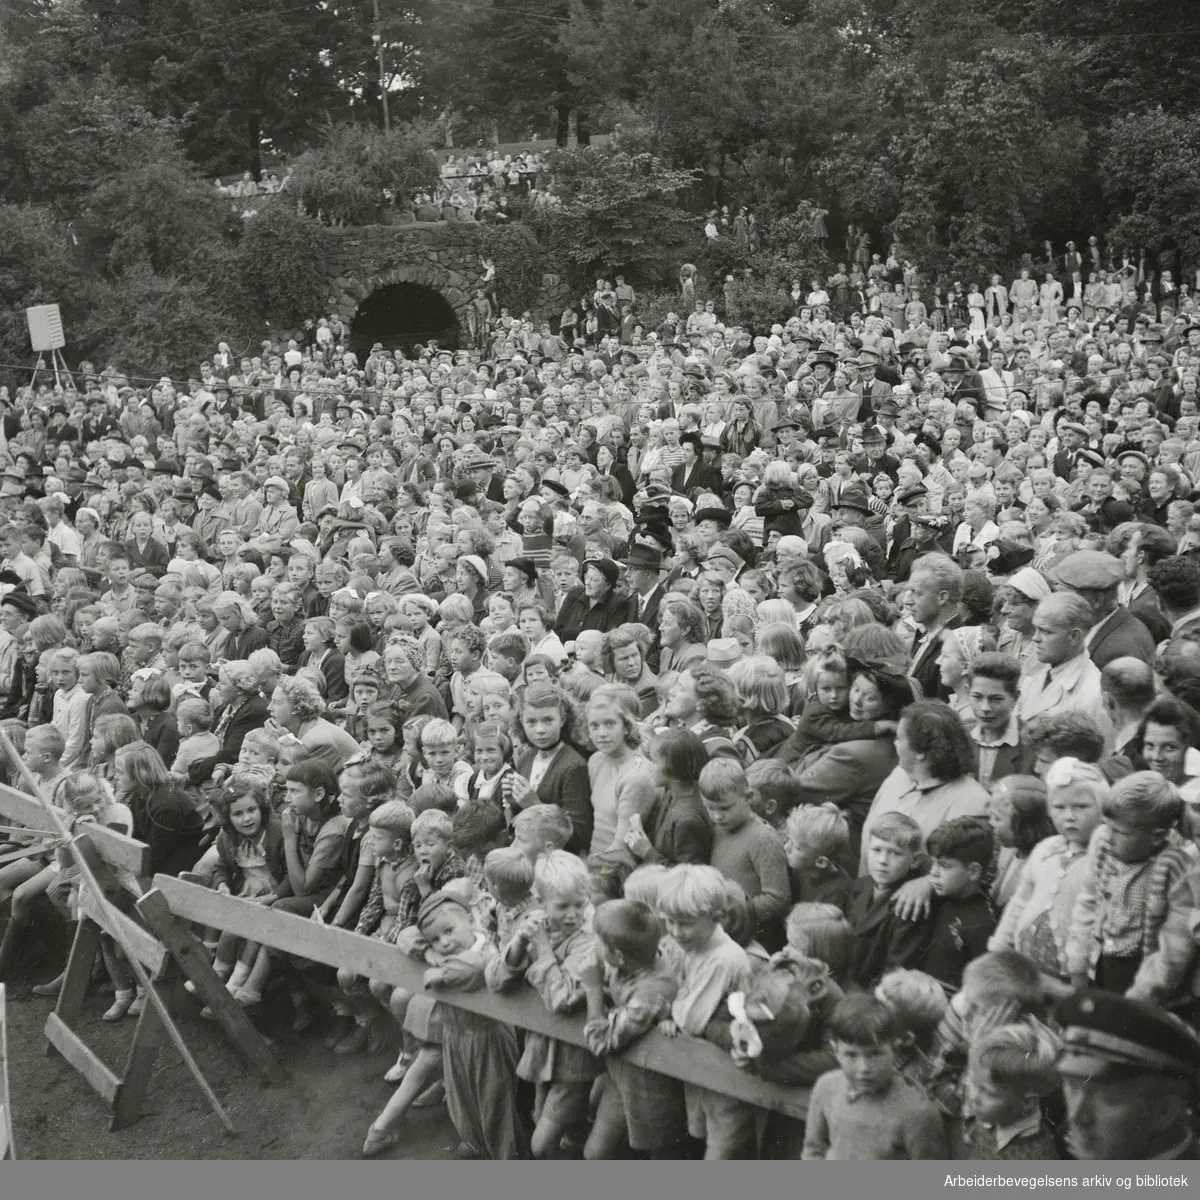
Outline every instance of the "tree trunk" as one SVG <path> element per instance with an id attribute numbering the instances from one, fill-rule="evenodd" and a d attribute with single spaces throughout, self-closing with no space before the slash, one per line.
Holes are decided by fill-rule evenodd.
<path id="1" fill-rule="evenodd" d="M 261 131 L 259 115 L 257 112 L 251 112 L 247 119 L 247 130 L 250 154 L 249 159 L 249 166 L 253 177 L 257 182 L 262 178 L 261 144 Z"/>
<path id="2" fill-rule="evenodd" d="M 590 146 L 590 115 L 586 112 L 581 110 L 577 110 L 576 115 L 576 128 L 577 144 L 580 146 Z"/>
<path id="3" fill-rule="evenodd" d="M 561 148 L 566 148 L 569 142 L 570 120 L 570 103 L 560 102 L 556 104 L 556 147 Z"/>

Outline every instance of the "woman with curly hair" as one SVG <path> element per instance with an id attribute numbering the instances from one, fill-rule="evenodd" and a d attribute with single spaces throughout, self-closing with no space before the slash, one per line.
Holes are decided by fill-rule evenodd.
<path id="1" fill-rule="evenodd" d="M 640 701 L 642 719 L 648 717 L 657 706 L 657 677 L 647 664 L 645 656 L 653 639 L 650 630 L 644 625 L 626 623 L 604 635 L 601 651 L 601 666 L 607 680 L 628 686 L 636 692 Z"/>
<path id="2" fill-rule="evenodd" d="M 283 677 L 273 692 L 268 705 L 269 725 L 279 735 L 288 734 L 304 746 L 309 755 L 327 763 L 334 771 L 340 771 L 347 761 L 359 754 L 360 748 L 354 738 L 325 718 L 326 705 L 316 684 L 306 677 Z"/>
<path id="3" fill-rule="evenodd" d="M 977 761 L 973 746 L 958 715 L 944 701 L 924 700 L 904 708 L 895 736 L 895 748 L 899 766 L 881 784 L 864 822 L 862 872 L 866 871 L 865 853 L 872 826 L 886 813 L 900 812 L 917 822 L 925 838 L 944 820 L 968 816 L 987 816 L 988 793 L 973 775 Z M 921 880 L 921 888 L 928 895 L 928 885 Z"/>
<path id="4" fill-rule="evenodd" d="M 701 738 L 710 757 L 725 756 L 739 758 L 732 740 L 732 730 L 738 719 L 741 708 L 734 683 L 726 673 L 706 662 L 697 662 L 681 672 L 663 708 L 664 715 L 675 724 L 692 728 Z"/>
<path id="5" fill-rule="evenodd" d="M 659 674 L 686 670 L 692 663 L 705 661 L 707 657 L 706 630 L 707 622 L 703 611 L 688 598 L 669 592 L 662 602 L 659 612 L 660 655 L 659 662 Z"/>

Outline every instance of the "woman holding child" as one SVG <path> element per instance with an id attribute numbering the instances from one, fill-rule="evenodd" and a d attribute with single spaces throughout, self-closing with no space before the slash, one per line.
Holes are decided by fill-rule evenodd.
<path id="1" fill-rule="evenodd" d="M 845 813 L 850 823 L 852 847 L 857 845 L 865 817 L 880 786 L 894 771 L 898 762 L 892 723 L 898 720 L 901 710 L 912 701 L 912 687 L 903 673 L 881 664 L 873 665 L 848 659 L 848 723 L 860 725 L 861 733 L 846 740 L 828 742 L 809 751 L 796 768 L 801 793 L 808 804 L 833 803 Z M 790 738 L 780 749 L 785 749 L 792 743 Z M 866 733 L 873 726 L 876 732 Z"/>

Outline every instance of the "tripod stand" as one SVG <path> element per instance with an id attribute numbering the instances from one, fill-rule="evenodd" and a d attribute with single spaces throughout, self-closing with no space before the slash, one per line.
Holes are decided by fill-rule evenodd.
<path id="1" fill-rule="evenodd" d="M 51 361 L 48 369 L 44 352 L 39 353 L 37 360 L 33 369 L 33 376 L 35 380 L 39 372 L 49 369 L 53 369 L 56 385 L 61 385 L 63 375 L 70 379 L 70 372 L 60 350 L 56 348 L 49 351 Z"/>

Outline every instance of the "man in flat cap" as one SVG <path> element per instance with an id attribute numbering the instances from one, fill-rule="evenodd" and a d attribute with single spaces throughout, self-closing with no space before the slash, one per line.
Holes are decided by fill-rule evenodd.
<path id="1" fill-rule="evenodd" d="M 1200 1146 L 1190 1118 L 1200 1076 L 1200 1038 L 1178 1018 L 1149 1003 L 1098 990 L 1077 991 L 1060 1003 L 1056 1016 L 1063 1030 L 1063 1046 L 1058 1061 L 1066 1106 L 1066 1143 L 1069 1154 L 1076 1159 L 1190 1160 L 1200 1157 Z"/>
<path id="2" fill-rule="evenodd" d="M 1155 641 L 1148 629 L 1136 615 L 1118 605 L 1118 588 L 1125 578 L 1124 565 L 1114 556 L 1098 550 L 1080 550 L 1066 557 L 1055 568 L 1053 580 L 1059 589 L 1072 592 L 1084 600 L 1092 610 L 1093 623 L 1085 639 L 1087 651 L 1096 667 L 1101 670 L 1114 659 L 1128 657 L 1150 662 L 1154 657 Z"/>
<path id="3" fill-rule="evenodd" d="M 1058 477 L 1070 482 L 1077 462 L 1079 453 L 1086 443 L 1088 436 L 1086 427 L 1077 422 L 1063 420 L 1058 423 L 1057 434 L 1060 447 L 1054 458 L 1052 469 Z"/>

